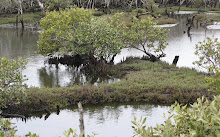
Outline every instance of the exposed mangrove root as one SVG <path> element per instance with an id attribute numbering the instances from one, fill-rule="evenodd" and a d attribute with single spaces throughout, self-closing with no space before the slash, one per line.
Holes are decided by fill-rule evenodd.
<path id="1" fill-rule="evenodd" d="M 78 68 L 81 67 L 80 69 L 81 69 L 87 73 L 92 74 L 90 73 L 101 75 L 107 75 L 108 69 L 110 64 L 114 64 L 113 61 L 113 60 L 115 56 L 113 56 L 112 60 L 108 63 L 105 59 L 101 57 L 102 58 L 98 59 L 91 55 L 90 56 L 86 55 L 80 55 L 78 54 L 74 56 L 66 55 L 62 56 L 64 57 L 53 57 L 48 59 L 48 63 L 51 64 L 57 64 L 55 65 L 61 64 L 70 66 L 74 66 Z"/>
<path id="2" fill-rule="evenodd" d="M 78 55 L 73 56 L 67 55 L 62 56 L 64 57 L 52 57 L 48 59 L 48 63 L 51 64 L 57 64 L 55 65 L 60 64 L 71 66 L 75 66 L 78 67 L 85 62 L 88 58 L 87 56 L 76 54 Z"/>

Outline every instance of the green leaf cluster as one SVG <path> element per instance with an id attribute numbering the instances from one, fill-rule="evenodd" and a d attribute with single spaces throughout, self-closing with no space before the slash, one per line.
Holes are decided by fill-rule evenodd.
<path id="1" fill-rule="evenodd" d="M 128 45 L 130 48 L 134 48 L 138 50 L 143 51 L 146 55 L 150 57 L 154 54 L 159 54 L 165 56 L 164 52 L 163 52 L 167 45 L 168 34 L 169 30 L 168 29 L 164 29 L 155 25 L 157 24 L 149 17 L 145 19 L 141 19 L 141 20 L 135 17 L 134 19 L 133 17 L 133 23 L 129 29 L 128 30 L 127 41 L 128 39 Z"/>
<path id="2" fill-rule="evenodd" d="M 143 120 L 137 121 L 136 117 L 132 122 L 134 125 L 133 127 L 135 132 L 135 136 L 148 137 L 163 137 L 167 136 L 178 137 L 219 137 L 220 135 L 220 96 L 215 96 L 213 100 L 214 101 L 209 101 L 203 97 L 202 99 L 196 99 L 198 100 L 194 104 L 189 107 L 187 107 L 187 105 L 183 106 L 177 103 L 171 106 L 170 112 L 169 110 L 170 115 L 167 119 L 164 124 L 160 124 L 160 125 L 157 124 L 155 128 L 151 127 L 146 128 L 145 124 L 146 118 Z"/>
<path id="3" fill-rule="evenodd" d="M 0 137 L 17 137 L 16 132 L 18 131 L 14 128 L 16 127 L 13 127 L 13 124 L 10 119 L 4 119 L 0 117 Z M 25 136 L 32 137 L 38 137 L 40 136 L 34 133 L 33 134 L 30 132 Z"/>
<path id="4" fill-rule="evenodd" d="M 217 68 L 213 71 L 215 71 L 215 74 L 208 77 L 206 77 L 206 81 L 209 85 L 209 90 L 211 91 L 220 92 L 220 72 L 219 68 Z"/>
<path id="5" fill-rule="evenodd" d="M 71 127 L 69 130 L 65 131 L 64 132 L 64 136 L 67 137 L 81 137 L 85 136 L 84 133 L 85 132 L 80 132 L 82 133 L 78 135 L 76 132 L 76 128 L 74 131 Z M 87 135 L 87 137 L 93 137 L 98 134 L 93 133 L 93 135 Z"/>
<path id="6" fill-rule="evenodd" d="M 15 133 L 16 135 L 16 131 L 12 126 L 12 124 L 10 120 L 5 120 L 0 117 L 0 137 L 16 137 L 16 136 Z"/>
<path id="7" fill-rule="evenodd" d="M 199 60 L 194 62 L 194 64 L 198 65 L 198 66 L 206 68 L 212 75 L 208 77 L 206 77 L 206 80 L 209 84 L 209 88 L 211 91 L 215 91 L 220 92 L 220 43 L 218 40 L 218 38 L 214 38 L 214 35 L 213 38 L 207 37 L 206 40 L 203 41 L 196 44 L 196 50 L 195 54 L 199 56 Z"/>
<path id="8" fill-rule="evenodd" d="M 206 68 L 209 72 L 215 72 L 215 69 L 220 68 L 220 43 L 217 38 L 212 37 L 214 38 L 207 37 L 206 40 L 203 41 L 196 44 L 196 50 L 195 54 L 199 56 L 199 60 L 194 62 L 194 64 L 198 65 L 198 66 Z"/>
<path id="9" fill-rule="evenodd" d="M 50 11 L 55 10 L 64 9 L 72 6 L 73 5 L 73 1 L 69 0 L 43 0 L 45 1 L 41 1 L 46 5 L 44 6 L 47 6 Z"/>
<path id="10" fill-rule="evenodd" d="M 40 40 L 38 41 L 38 45 L 39 53 L 43 55 L 61 55 L 68 54 L 73 55 L 80 54 L 84 54 L 96 56 L 98 58 L 102 57 L 106 59 L 106 60 L 113 55 L 119 53 L 122 48 L 125 47 L 123 36 L 123 32 L 124 24 L 117 24 L 119 15 L 121 14 L 117 14 L 110 18 L 96 18 L 92 16 L 93 11 L 81 8 L 70 8 L 72 9 L 67 9 L 63 11 L 55 11 L 47 13 L 47 16 L 41 20 L 41 25 L 42 31 L 40 34 Z"/>
<path id="11" fill-rule="evenodd" d="M 24 69 L 27 62 L 27 60 L 22 60 L 24 59 L 19 58 L 16 60 L 11 60 L 7 58 L 4 57 L 0 58 L 0 103 L 1 101 L 0 107 L 6 107 L 6 105 L 10 105 L 18 103 L 25 98 L 25 92 L 26 85 L 24 84 L 23 83 L 25 79 L 23 77 L 21 70 Z"/>

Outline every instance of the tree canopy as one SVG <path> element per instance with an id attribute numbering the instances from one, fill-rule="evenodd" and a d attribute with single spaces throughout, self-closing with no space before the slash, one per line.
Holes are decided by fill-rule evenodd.
<path id="1" fill-rule="evenodd" d="M 123 36 L 123 31 L 124 24 L 118 24 L 118 18 L 121 14 L 117 14 L 110 18 L 95 18 L 92 16 L 93 10 L 88 10 L 81 8 L 73 8 L 71 9 L 67 9 L 63 11 L 55 11 L 48 13 L 46 17 L 42 19 L 41 24 L 42 31 L 40 34 L 40 40 L 38 41 L 38 45 L 39 53 L 45 55 L 62 55 L 67 54 L 71 55 L 82 54 L 92 55 L 98 58 L 103 58 L 107 60 L 121 51 L 119 50 L 125 47 Z"/>
<path id="2" fill-rule="evenodd" d="M 157 24 L 151 20 L 153 19 L 149 17 L 145 19 L 143 19 L 133 18 L 133 23 L 129 29 L 128 27 L 128 36 L 127 34 L 128 47 L 133 48 L 134 48 L 143 52 L 152 60 L 150 61 L 155 61 L 161 57 L 165 56 L 165 53 L 163 52 L 167 45 L 168 33 L 169 31 L 170 30 L 155 26 Z M 154 55 L 158 53 L 160 54 L 158 55 Z"/>
<path id="3" fill-rule="evenodd" d="M 73 55 L 82 54 L 91 55 L 99 59 L 102 58 L 109 62 L 113 57 L 119 53 L 122 48 L 134 48 L 144 52 L 153 61 L 155 61 L 161 57 L 165 55 L 163 51 L 166 47 L 167 43 L 166 43 L 168 31 L 169 30 L 158 27 L 155 27 L 156 23 L 153 22 L 151 18 L 142 19 L 134 18 L 131 26 L 126 26 L 124 22 L 120 20 L 122 16 L 126 16 L 122 13 L 118 13 L 112 16 L 104 18 L 92 16 L 93 11 L 81 8 L 73 8 L 62 11 L 53 11 L 48 13 L 46 17 L 41 20 L 41 25 L 42 31 L 40 34 L 40 40 L 38 41 L 38 45 L 39 53 L 43 55 Z M 157 56 L 153 54 L 159 53 L 160 54 Z"/>

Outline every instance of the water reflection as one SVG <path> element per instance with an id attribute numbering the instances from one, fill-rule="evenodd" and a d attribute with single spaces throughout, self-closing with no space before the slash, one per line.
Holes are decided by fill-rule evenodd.
<path id="1" fill-rule="evenodd" d="M 213 25 L 209 25 L 208 24 L 207 29 L 216 29 L 220 30 L 220 22 L 214 22 Z"/>
<path id="2" fill-rule="evenodd" d="M 18 56 L 25 57 L 25 58 L 34 54 L 37 49 L 36 42 L 38 39 L 38 33 L 34 32 L 36 31 L 27 30 L 23 31 L 20 29 L 12 29 L 0 28 L 0 57 L 2 57 L 17 58 Z"/>
<path id="3" fill-rule="evenodd" d="M 131 127 L 132 125 L 131 121 L 132 121 L 134 116 L 141 117 L 147 117 L 147 123 L 146 121 L 147 126 L 154 126 L 158 123 L 163 123 L 164 119 L 163 118 L 163 113 L 167 113 L 169 109 L 169 106 L 152 105 L 141 103 L 136 103 L 129 104 L 131 103 L 121 104 L 115 103 L 113 104 L 107 104 L 91 106 L 84 106 L 84 117 L 85 127 L 86 133 L 91 135 L 93 131 L 94 132 L 99 133 L 98 137 L 112 137 L 116 136 L 120 137 L 124 136 L 128 137 L 133 135 L 133 131 Z M 17 126 L 18 131 L 18 135 L 23 135 L 29 132 L 36 133 L 43 137 L 53 136 L 62 136 L 63 131 L 71 128 L 76 129 L 79 133 L 79 114 L 75 105 L 70 111 L 70 109 L 62 110 L 59 115 L 55 112 L 48 115 L 40 113 L 35 116 L 29 118 L 25 121 L 15 118 L 11 121 L 17 124 L 14 125 Z"/>
<path id="4" fill-rule="evenodd" d="M 115 79 L 113 78 L 96 76 L 91 74 L 86 74 L 80 70 L 80 68 L 62 65 L 47 65 L 45 62 L 46 58 L 36 53 L 37 49 L 38 31 L 31 29 L 25 29 L 23 32 L 21 29 L 7 28 L 0 28 L 0 57 L 7 57 L 13 59 L 19 57 L 28 58 L 29 60 L 26 68 L 23 72 L 23 75 L 27 75 L 28 81 L 24 82 L 30 86 L 37 87 L 43 86 L 41 87 L 55 87 L 66 86 L 79 85 L 92 84 L 97 85 L 98 83 L 102 83 L 118 81 L 120 79 Z"/>
<path id="5" fill-rule="evenodd" d="M 165 50 L 166 57 L 162 58 L 162 60 L 167 62 L 171 64 L 172 63 L 175 56 L 179 56 L 179 60 L 177 64 L 177 67 L 185 67 L 194 68 L 200 71 L 205 71 L 205 69 L 204 69 L 199 68 L 192 63 L 197 60 L 198 60 L 198 56 L 194 55 L 195 49 L 195 45 L 200 41 L 204 41 L 207 36 L 212 37 L 213 35 L 218 38 L 220 38 L 220 30 L 216 29 L 207 29 L 206 27 L 200 26 L 200 22 L 197 23 L 194 19 L 194 23 L 192 29 L 191 27 L 190 33 L 187 33 L 188 26 L 186 25 L 187 23 L 187 19 L 192 18 L 192 15 L 189 15 L 188 12 L 180 12 L 177 14 L 172 14 L 172 17 L 178 20 L 179 23 L 178 23 L 174 25 L 162 25 L 166 28 L 169 28 L 170 30 L 169 34 L 168 45 Z M 123 49 L 121 53 L 115 57 L 116 64 L 117 63 L 121 61 L 121 59 L 128 57 L 126 56 L 134 56 L 141 57 L 145 54 L 144 53 L 134 49 Z"/>
<path id="6" fill-rule="evenodd" d="M 18 30 L 11 28 L 0 28 L 0 57 L 16 58 L 20 56 L 24 58 L 29 58 L 29 63 L 28 61 L 27 68 L 22 73 L 27 76 L 28 80 L 26 83 L 30 86 L 34 86 L 38 87 L 42 86 L 46 87 L 50 87 L 69 86 L 78 84 L 79 85 L 89 84 L 88 83 L 97 85 L 97 83 L 118 81 L 118 79 L 112 79 L 108 77 L 98 77 L 94 75 L 88 75 L 74 67 L 69 67 L 64 65 L 52 66 L 45 65 L 44 62 L 45 58 L 38 54 L 36 54 L 37 49 L 38 31 L 31 29 L 26 29 L 22 32 L 19 28 Z M 169 36 L 168 45 L 164 52 L 166 53 L 166 57 L 161 59 L 171 64 L 175 56 L 179 56 L 179 60 L 177 64 L 178 67 L 185 67 L 196 68 L 197 70 L 204 71 L 200 68 L 195 67 L 192 62 L 198 60 L 198 57 L 194 54 L 195 50 L 195 46 L 199 41 L 203 41 L 207 36 L 211 37 L 213 35 L 218 38 L 220 38 L 220 29 L 218 29 L 219 25 L 218 23 L 213 26 L 207 26 L 207 28 L 199 25 L 201 23 L 197 23 L 194 20 L 194 25 L 188 34 L 187 32 L 188 27 L 187 24 L 187 19 L 191 18 L 192 15 L 187 14 L 190 12 L 180 12 L 172 15 L 172 17 L 177 19 L 179 23 L 172 25 L 168 25 L 164 26 L 170 29 Z M 123 49 L 120 54 L 115 57 L 115 63 L 118 63 L 122 60 L 129 56 L 134 56 L 141 57 L 145 54 L 135 49 Z"/>
<path id="7" fill-rule="evenodd" d="M 96 85 L 99 83 L 109 83 L 119 81 L 120 79 L 106 77 L 94 75 L 95 74 L 87 74 L 81 70 L 82 66 L 78 67 L 61 65 L 45 65 L 39 69 L 38 70 L 40 86 L 45 87 L 61 87 L 66 86 L 66 87 L 74 85 L 82 85 L 89 84 Z"/>

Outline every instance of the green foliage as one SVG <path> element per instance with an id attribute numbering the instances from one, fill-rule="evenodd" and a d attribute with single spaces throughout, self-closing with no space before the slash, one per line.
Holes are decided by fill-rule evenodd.
<path id="1" fill-rule="evenodd" d="M 194 3 L 195 7 L 200 8 L 198 7 L 203 7 L 204 5 L 204 1 L 202 0 L 195 0 Z"/>
<path id="2" fill-rule="evenodd" d="M 67 8 L 71 7 L 71 4 L 73 7 L 73 1 L 69 0 L 46 0 L 44 1 L 45 5 L 46 6 L 47 6 L 50 11 L 54 10 L 58 10 Z"/>
<path id="3" fill-rule="evenodd" d="M 27 99 L 22 105 L 29 109 L 26 111 L 35 110 L 42 110 L 43 112 L 44 107 L 55 109 L 58 104 L 61 109 L 69 105 L 75 104 L 83 98 L 83 103 L 88 104 L 95 104 L 99 103 L 121 101 L 119 102 L 138 101 L 143 101 L 153 103 L 157 103 L 172 104 L 177 100 L 182 103 L 193 103 L 199 97 L 203 95 L 210 96 L 210 94 L 207 90 L 207 85 L 204 78 L 205 78 L 204 73 L 198 73 L 197 71 L 187 68 L 178 68 L 172 65 L 162 62 L 153 62 L 145 61 L 138 59 L 134 59 L 133 61 L 127 62 L 113 66 L 109 70 L 113 71 L 109 75 L 114 77 L 121 76 L 121 81 L 113 83 L 107 84 L 101 84 L 101 83 L 96 86 L 89 85 L 81 86 L 66 87 L 52 88 L 30 88 L 26 90 L 27 95 Z M 45 104 L 40 103 L 40 100 L 45 103 Z"/>
<path id="4" fill-rule="evenodd" d="M 61 53 L 59 54 L 64 54 L 64 53 L 69 51 L 76 52 L 76 54 L 80 52 L 84 53 L 88 51 L 90 47 L 87 46 L 87 40 L 88 36 L 86 36 L 89 25 L 86 24 L 91 22 L 92 15 L 92 11 L 86 10 L 82 8 L 73 8 L 71 9 L 67 9 L 63 11 L 58 12 L 56 11 L 49 12 L 41 21 L 40 25 L 42 29 L 42 31 L 40 34 L 40 40 L 38 41 L 38 45 L 39 53 L 46 55 L 50 53 L 50 54 L 54 54 L 57 52 Z"/>
<path id="5" fill-rule="evenodd" d="M 65 131 L 64 132 L 64 136 L 67 137 L 82 137 L 84 133 L 83 131 L 79 136 L 76 132 L 76 129 L 74 130 L 70 128 L 69 130 Z M 97 134 L 93 133 L 95 135 L 87 135 L 87 137 L 93 137 Z"/>
<path id="6" fill-rule="evenodd" d="M 146 10 L 139 8 L 135 9 L 137 10 L 133 10 L 133 12 L 141 13 L 145 13 L 146 11 Z"/>
<path id="7" fill-rule="evenodd" d="M 154 0 L 145 0 L 146 2 L 145 1 L 144 6 L 147 10 L 148 11 L 152 13 L 153 13 L 158 10 L 158 4 L 156 4 Z"/>
<path id="8" fill-rule="evenodd" d="M 207 83 L 209 83 L 209 89 L 212 91 L 220 92 L 220 72 L 219 68 L 217 69 L 215 69 L 215 74 L 211 76 L 207 77 L 206 78 Z"/>
<path id="9" fill-rule="evenodd" d="M 116 14 L 110 18 L 106 19 L 102 18 L 94 18 L 91 22 L 90 27 L 88 31 L 90 31 L 88 40 L 92 45 L 93 49 L 92 47 L 93 54 L 97 57 L 103 57 L 107 60 L 111 59 L 112 56 L 121 52 L 119 51 L 126 46 L 124 42 L 126 33 L 123 30 L 126 26 L 123 24 L 119 22 L 121 17 L 123 14 L 118 13 Z"/>
<path id="10" fill-rule="evenodd" d="M 183 106 L 177 103 L 171 106 L 170 112 L 169 110 L 170 115 L 167 119 L 164 124 L 159 125 L 157 124 L 155 128 L 151 127 L 146 128 L 145 124 L 146 118 L 143 120 L 137 121 L 136 117 L 132 122 L 134 125 L 133 127 L 135 132 L 135 136 L 148 137 L 163 137 L 167 136 L 178 137 L 219 137 L 220 135 L 220 96 L 216 96 L 213 101 L 209 101 L 204 99 L 204 97 L 201 99 L 197 99 L 197 102 L 192 105 L 189 105 L 192 107 L 187 107 L 187 105 Z M 175 123 L 171 120 L 174 119 Z"/>
<path id="11" fill-rule="evenodd" d="M 4 120 L 4 119 L 0 117 L 0 137 L 16 137 L 15 132 L 16 134 L 16 130 L 12 127 L 12 124 L 10 120 Z"/>
<path id="12" fill-rule="evenodd" d="M 29 132 L 28 135 L 25 136 L 32 137 L 38 137 L 40 136 L 35 133 L 31 134 L 33 133 Z"/>
<path id="13" fill-rule="evenodd" d="M 4 119 L 0 117 L 0 137 L 17 137 L 16 132 L 18 131 L 14 129 L 16 128 L 11 126 L 14 124 L 13 123 L 12 124 L 10 119 Z M 34 133 L 33 135 L 30 131 L 26 136 L 31 137 L 39 137 L 38 135 Z"/>
<path id="14" fill-rule="evenodd" d="M 26 85 L 22 83 L 25 80 L 22 75 L 21 70 L 24 69 L 27 62 L 27 60 L 23 60 L 20 58 L 19 58 L 16 60 L 11 60 L 7 58 L 3 57 L 1 58 L 0 59 L 0 103 L 1 101 L 0 107 L 4 107 L 7 105 L 12 105 L 18 103 L 22 100 L 23 100 L 25 96 L 25 92 L 24 91 L 26 87 Z"/>
<path id="15" fill-rule="evenodd" d="M 158 56 L 164 56 L 165 54 L 163 52 L 167 45 L 168 31 L 169 31 L 168 29 L 164 29 L 159 27 L 155 27 L 156 23 L 152 21 L 153 18 L 148 17 L 148 18 L 140 20 L 134 17 L 133 19 L 133 23 L 129 29 L 128 30 L 129 34 L 128 32 L 127 38 L 128 44 L 129 47 L 137 49 L 144 52 L 145 54 L 151 58 L 153 55 L 154 57 L 153 53 L 157 53 L 161 54 Z"/>
<path id="16" fill-rule="evenodd" d="M 93 55 L 99 58 L 103 56 L 106 60 L 112 55 L 119 53 L 121 48 L 125 46 L 123 39 L 123 32 L 121 31 L 124 25 L 118 23 L 119 19 L 118 18 L 122 15 L 117 14 L 112 17 L 107 19 L 101 18 L 93 18 L 92 14 L 93 11 L 80 8 L 74 8 L 70 9 L 67 9 L 63 11 L 57 12 L 55 11 L 48 13 L 46 17 L 42 19 L 41 23 L 41 27 L 43 30 L 40 34 L 40 40 L 38 41 L 38 45 L 39 53 L 46 55 L 53 55 L 58 54 L 62 55 L 67 54 L 75 55 L 78 54 L 82 54 Z"/>
<path id="17" fill-rule="evenodd" d="M 196 64 L 201 67 L 207 68 L 209 73 L 210 72 L 214 74 L 206 78 L 206 80 L 209 84 L 209 88 L 211 91 L 215 91 L 220 92 L 220 43 L 218 40 L 218 38 L 214 38 L 212 39 L 208 37 L 203 42 L 199 42 L 196 46 L 196 50 L 195 54 L 199 56 L 199 61 L 193 62 Z"/>
<path id="18" fill-rule="evenodd" d="M 15 1 L 13 0 L 0 0 L 0 13 L 10 12 L 14 12 L 14 8 L 15 9 L 17 5 Z"/>
<path id="19" fill-rule="evenodd" d="M 208 69 L 209 72 L 216 72 L 214 71 L 218 68 L 220 68 L 220 41 L 219 43 L 218 38 L 214 38 L 212 39 L 208 37 L 202 42 L 198 42 L 200 43 L 196 44 L 196 50 L 195 54 L 199 56 L 199 61 L 195 61 L 194 63 L 199 66 Z"/>

